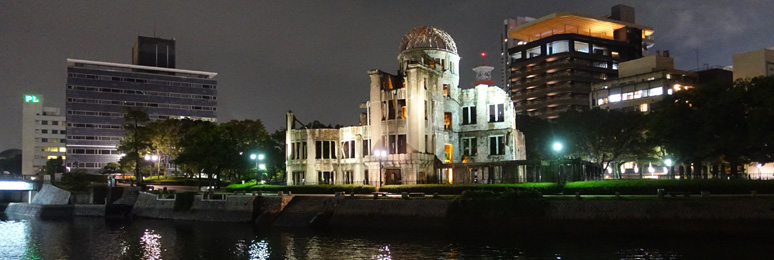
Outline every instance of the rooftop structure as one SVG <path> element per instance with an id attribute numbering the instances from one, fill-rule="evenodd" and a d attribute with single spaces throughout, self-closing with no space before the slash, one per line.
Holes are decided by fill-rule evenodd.
<path id="1" fill-rule="evenodd" d="M 508 36 L 518 41 L 515 47 L 508 49 L 510 89 L 516 113 L 550 119 L 556 118 L 562 113 L 569 110 L 587 110 L 590 105 L 591 84 L 618 77 L 618 63 L 642 57 L 652 45 L 651 35 L 654 29 L 634 23 L 634 8 L 622 5 L 612 7 L 613 16 L 609 18 L 596 17 L 570 12 L 552 14 L 518 25 L 508 31 Z"/>

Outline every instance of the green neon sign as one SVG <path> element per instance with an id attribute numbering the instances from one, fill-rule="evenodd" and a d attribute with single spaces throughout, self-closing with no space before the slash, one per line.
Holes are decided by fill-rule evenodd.
<path id="1" fill-rule="evenodd" d="M 25 99 L 24 97 L 25 102 L 30 103 L 30 102 L 34 103 L 38 103 L 40 101 L 37 96 L 31 95 L 25 95 Z"/>

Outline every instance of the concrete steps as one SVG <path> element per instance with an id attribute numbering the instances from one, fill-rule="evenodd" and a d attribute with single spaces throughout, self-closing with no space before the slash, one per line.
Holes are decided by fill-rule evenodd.
<path id="1" fill-rule="evenodd" d="M 326 215 L 326 211 L 327 205 L 334 201 L 329 197 L 299 196 L 295 196 L 287 205 L 277 217 L 272 221 L 271 225 L 285 227 L 308 227 L 313 225 L 321 217 Z"/>

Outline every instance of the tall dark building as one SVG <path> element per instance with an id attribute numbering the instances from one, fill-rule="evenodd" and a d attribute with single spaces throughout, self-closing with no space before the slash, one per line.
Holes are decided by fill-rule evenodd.
<path id="1" fill-rule="evenodd" d="M 173 39 L 152 38 L 150 37 L 138 36 L 137 40 L 132 49 L 132 64 L 137 65 L 158 67 L 167 68 L 175 68 L 175 40 Z"/>
<path id="2" fill-rule="evenodd" d="M 652 28 L 634 24 L 634 11 L 631 7 L 619 5 L 613 7 L 612 18 L 595 17 L 571 12 L 551 14 L 514 27 L 508 31 L 509 38 L 516 39 L 516 46 L 508 49 L 509 60 L 508 65 L 510 75 L 509 80 L 510 90 L 516 113 L 550 119 L 557 118 L 559 114 L 568 110 L 589 110 L 591 84 L 617 77 L 618 63 L 642 57 L 652 42 L 649 37 L 653 32 Z"/>
<path id="3" fill-rule="evenodd" d="M 174 41 L 166 48 L 163 42 L 168 40 L 140 37 L 135 52 L 135 63 L 147 64 L 148 59 L 162 61 L 159 66 L 135 65 L 71 59 L 67 59 L 66 114 L 66 141 L 67 145 L 66 166 L 85 169 L 94 172 L 111 162 L 116 162 L 121 156 L 116 148 L 125 133 L 122 128 L 124 107 L 144 110 L 149 115 L 151 120 L 181 118 L 188 118 L 196 120 L 216 121 L 217 115 L 217 82 L 214 78 L 218 73 L 174 69 Z M 166 52 L 158 52 L 157 56 L 165 59 L 146 58 L 145 47 L 156 40 L 157 46 Z"/>

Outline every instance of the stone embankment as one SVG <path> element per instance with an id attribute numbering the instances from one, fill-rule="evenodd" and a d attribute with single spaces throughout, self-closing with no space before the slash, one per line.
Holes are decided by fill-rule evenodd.
<path id="1" fill-rule="evenodd" d="M 575 199 L 565 198 L 452 200 L 429 198 L 410 199 L 339 196 L 289 195 L 254 195 L 250 194 L 206 196 L 187 193 L 172 195 L 159 195 L 128 188 L 121 191 L 121 198 L 108 205 L 73 205 L 66 191 L 47 185 L 38 194 L 30 204 L 11 202 L 5 212 L 11 215 L 15 214 L 49 218 L 76 216 L 111 216 L 116 207 L 126 216 L 166 219 L 225 222 L 246 222 L 267 226 L 290 227 L 378 228 L 395 229 L 437 229 L 449 227 L 459 228 L 520 231 L 531 230 L 536 232 L 553 231 L 564 232 L 568 230 L 586 231 L 637 230 L 647 233 L 656 230 L 681 230 L 695 232 L 706 230 L 736 232 L 740 230 L 755 232 L 762 230 L 769 232 L 774 231 L 774 199 L 766 197 L 701 198 L 627 199 Z"/>

